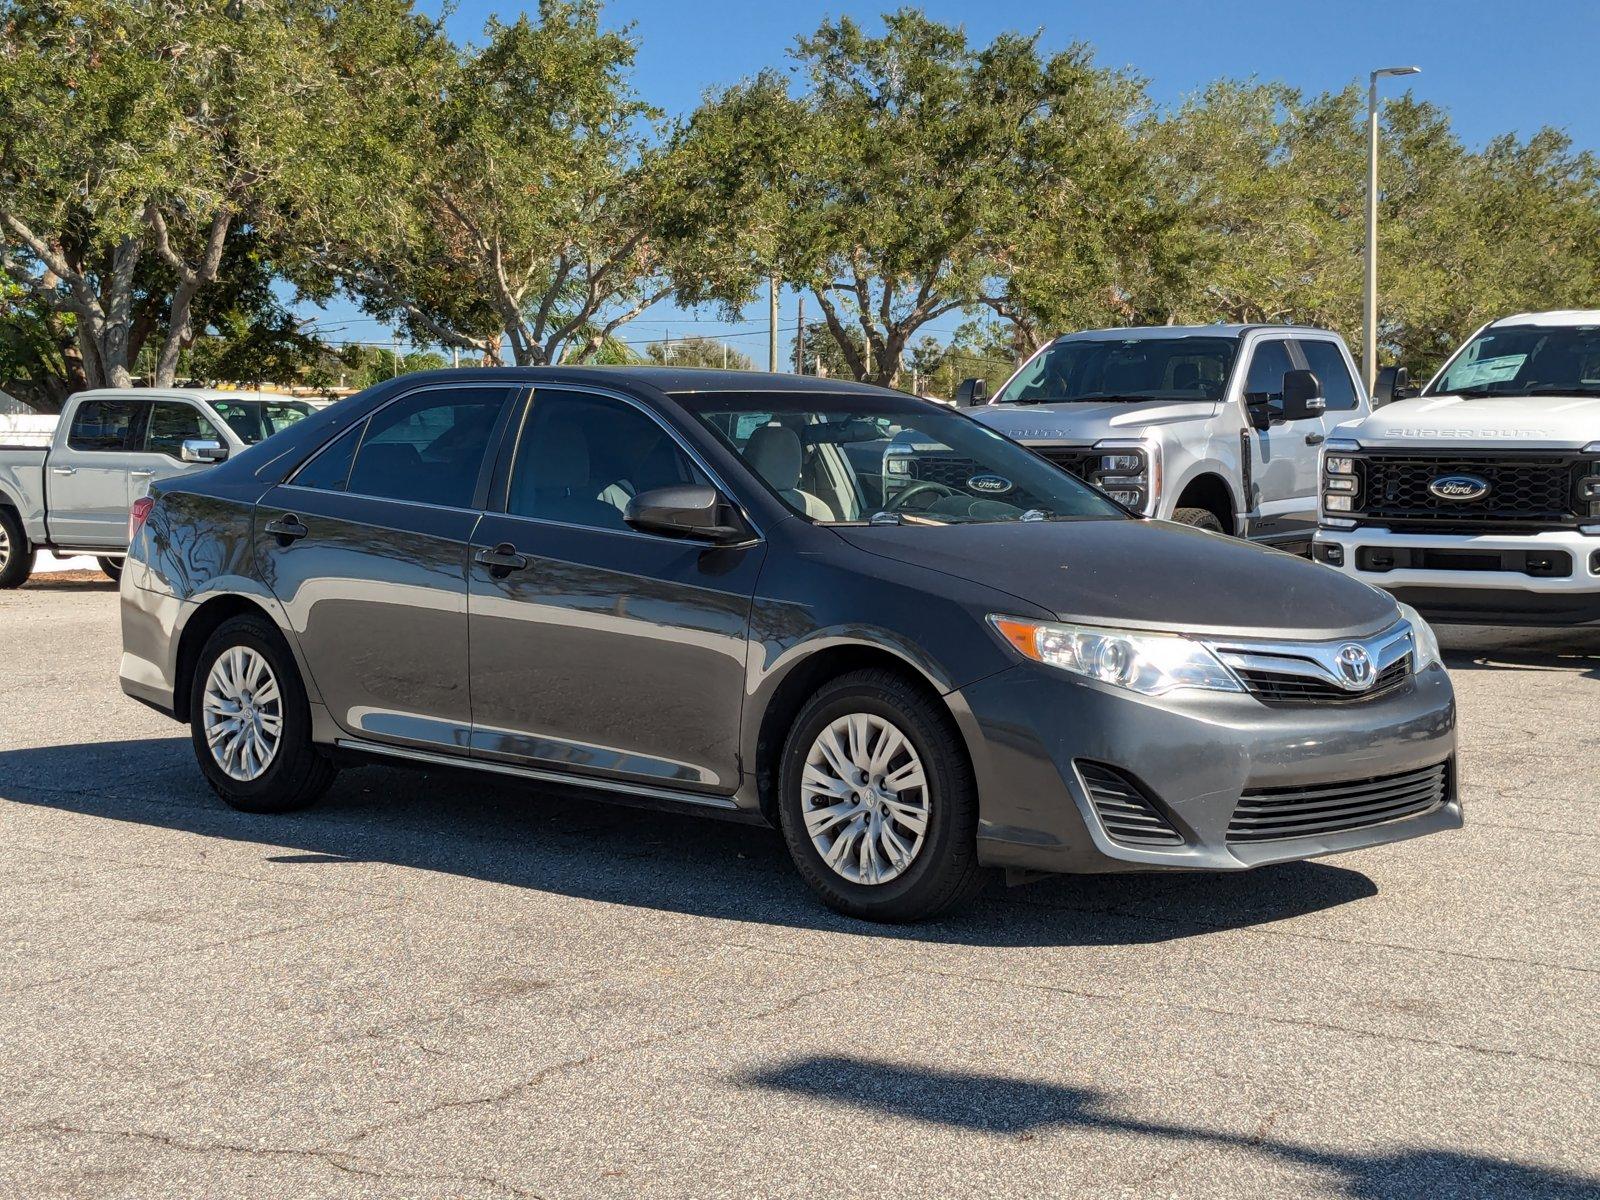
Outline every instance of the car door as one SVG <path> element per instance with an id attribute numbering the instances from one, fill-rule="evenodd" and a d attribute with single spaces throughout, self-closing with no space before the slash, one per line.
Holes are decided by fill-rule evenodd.
<path id="1" fill-rule="evenodd" d="M 65 440 L 57 445 L 49 454 L 46 490 L 48 531 L 51 542 L 70 549 L 125 550 L 127 542 L 128 514 L 128 473 L 149 403 L 115 396 L 81 399 L 73 411 Z"/>
<path id="2" fill-rule="evenodd" d="M 285 609 L 317 692 L 336 724 L 356 739 L 468 752 L 470 720 L 465 562 L 506 412 L 516 388 L 500 385 L 429 385 L 396 398 L 325 447 L 257 504 L 255 541 L 258 569 Z"/>
<path id="3" fill-rule="evenodd" d="M 1254 343 L 1246 369 L 1244 396 L 1247 412 L 1254 417 L 1265 415 L 1269 423 L 1263 430 L 1252 420 L 1249 427 L 1253 451 L 1252 476 L 1256 514 L 1251 524 L 1250 536 L 1267 540 L 1287 540 L 1310 536 L 1315 527 L 1317 499 L 1317 445 L 1324 434 L 1320 419 L 1292 422 L 1282 421 L 1283 375 L 1300 367 L 1288 338 L 1264 338 Z"/>
<path id="4" fill-rule="evenodd" d="M 185 400 L 158 400 L 149 403 L 128 463 L 125 510 L 136 500 L 147 494 L 153 482 L 209 469 L 211 462 L 190 463 L 183 461 L 181 454 L 184 441 L 193 440 L 213 441 L 225 447 L 231 445 L 224 434 L 196 403 Z"/>
<path id="5" fill-rule="evenodd" d="M 512 446 L 504 497 L 476 528 L 469 577 L 474 752 L 482 757 L 660 786 L 732 793 L 739 781 L 738 739 L 746 678 L 747 629 L 764 544 L 722 547 L 634 531 L 622 519 L 628 498 L 656 487 L 715 480 L 656 416 L 631 401 L 584 391 L 537 388 Z"/>

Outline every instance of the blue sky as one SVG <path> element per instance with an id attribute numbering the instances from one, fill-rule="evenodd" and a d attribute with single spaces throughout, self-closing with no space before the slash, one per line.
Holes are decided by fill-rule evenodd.
<path id="1" fill-rule="evenodd" d="M 1280 80 L 1308 91 L 1335 90 L 1377 66 L 1417 64 L 1424 72 L 1408 81 L 1389 81 L 1389 95 L 1408 82 L 1417 95 L 1447 109 L 1460 135 L 1472 145 L 1509 130 L 1525 135 L 1547 124 L 1562 128 L 1581 146 L 1600 150 L 1600 107 L 1594 95 L 1595 57 L 1600 50 L 1600 0 L 1388 0 L 1326 0 L 1319 4 L 1284 0 L 1037 0 L 929 0 L 920 7 L 938 19 L 964 24 L 973 40 L 986 41 L 1001 30 L 1041 30 L 1047 48 L 1088 41 L 1102 65 L 1131 68 L 1148 79 L 1154 100 L 1171 104 L 1222 76 Z M 869 23 L 894 3 L 794 0 L 612 0 L 605 9 L 610 25 L 632 24 L 639 47 L 635 83 L 645 97 L 674 115 L 692 108 L 707 89 L 735 82 L 770 64 L 781 64 L 796 35 L 812 31 L 825 18 L 847 13 Z M 747 324 L 731 327 L 660 305 L 623 331 L 630 341 L 700 333 L 741 335 L 733 342 L 765 365 L 764 302 L 746 311 Z M 315 316 L 336 338 L 386 340 L 388 331 L 343 303 Z M 460 3 L 449 25 L 457 39 L 474 40 L 490 13 L 513 14 L 519 5 L 469 2 Z M 794 324 L 795 297 L 784 299 L 784 323 Z M 958 316 L 939 322 L 938 333 L 954 330 Z M 423 0 L 423 8 L 438 12 L 435 0 Z"/>

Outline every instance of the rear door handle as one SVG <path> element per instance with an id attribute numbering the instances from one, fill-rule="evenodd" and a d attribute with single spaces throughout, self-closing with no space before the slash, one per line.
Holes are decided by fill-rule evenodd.
<path id="1" fill-rule="evenodd" d="M 53 473 L 59 476 L 70 476 L 76 474 L 77 468 L 68 466 L 64 467 L 60 466 L 53 468 Z"/>
<path id="2" fill-rule="evenodd" d="M 495 578 L 504 578 L 512 572 L 526 569 L 529 564 L 529 559 L 517 552 L 511 543 L 502 543 L 491 549 L 479 550 L 474 557 L 474 561 L 489 568 L 490 575 Z"/>
<path id="3" fill-rule="evenodd" d="M 276 537 L 282 546 L 287 546 L 293 542 L 307 536 L 310 531 L 294 514 L 286 514 L 281 517 L 267 522 L 263 527 L 266 532 Z"/>
<path id="4" fill-rule="evenodd" d="M 130 478 L 152 478 L 155 472 L 152 470 L 136 470 L 130 472 Z"/>
<path id="5" fill-rule="evenodd" d="M 1305 444 L 1310 445 L 1317 445 L 1321 443 L 1325 440 L 1325 435 L 1321 433 L 1309 433 L 1305 435 Z"/>

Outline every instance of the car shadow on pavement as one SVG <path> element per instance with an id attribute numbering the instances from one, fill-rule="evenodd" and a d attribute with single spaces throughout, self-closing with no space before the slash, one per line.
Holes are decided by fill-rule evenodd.
<path id="1" fill-rule="evenodd" d="M 564 895 L 694 915 L 899 939 L 988 946 L 1111 945 L 1162 942 L 1280 921 L 1371 897 L 1377 890 L 1365 874 L 1324 863 L 1286 864 L 1237 873 L 1183 873 L 1054 877 L 1011 890 L 996 882 L 973 908 L 944 920 L 909 926 L 879 926 L 834 914 L 819 903 L 795 875 L 778 834 L 761 826 L 622 805 L 477 774 L 370 766 L 345 770 L 319 804 L 301 812 L 275 816 L 249 815 L 228 808 L 203 784 L 187 738 L 174 737 L 0 751 L 0 800 L 259 845 L 270 870 L 338 871 L 351 862 L 378 862 Z"/>
<path id="2" fill-rule="evenodd" d="M 1452 672 L 1480 670 L 1526 670 L 1576 672 L 1583 678 L 1600 679 L 1600 628 L 1559 629 L 1473 626 L 1437 626 L 1436 631 L 1440 639 L 1446 667 Z"/>
<path id="3" fill-rule="evenodd" d="M 1191 1149 L 1206 1146 L 1250 1151 L 1337 1177 L 1338 1194 L 1362 1200 L 1408 1200 L 1429 1196 L 1574 1198 L 1596 1196 L 1600 1179 L 1442 1148 L 1404 1148 L 1388 1154 L 1367 1154 L 1304 1145 L 1272 1136 L 1271 1117 L 1249 1131 L 1210 1130 L 1191 1125 L 1145 1120 L 1118 1113 L 1115 1100 L 1093 1089 L 1044 1084 L 997 1075 L 952 1073 L 846 1057 L 810 1057 L 742 1078 L 744 1085 L 865 1112 L 915 1120 L 942 1127 L 1008 1136 L 1024 1141 L 1051 1127 L 1074 1127 L 1164 1139 Z"/>

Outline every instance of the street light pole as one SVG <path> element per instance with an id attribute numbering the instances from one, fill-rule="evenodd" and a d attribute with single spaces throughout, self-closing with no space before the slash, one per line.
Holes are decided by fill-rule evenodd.
<path id="1" fill-rule="evenodd" d="M 1362 370 L 1368 394 L 1375 385 L 1377 369 L 1377 218 L 1379 123 L 1377 85 L 1379 78 L 1419 73 L 1417 65 L 1377 69 L 1371 72 L 1369 78 L 1368 117 L 1368 161 L 1366 199 L 1365 277 L 1363 303 L 1363 347 Z"/>

